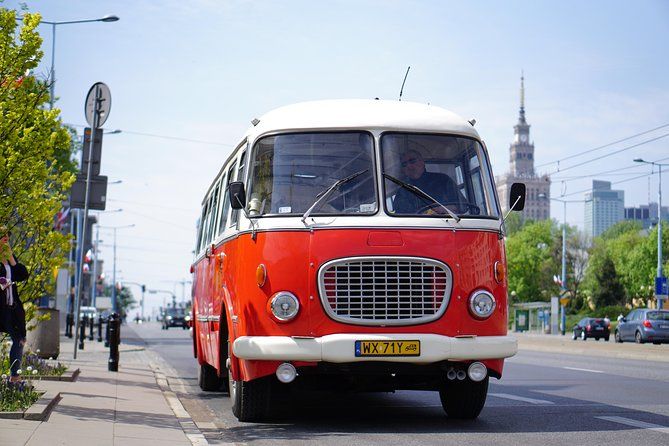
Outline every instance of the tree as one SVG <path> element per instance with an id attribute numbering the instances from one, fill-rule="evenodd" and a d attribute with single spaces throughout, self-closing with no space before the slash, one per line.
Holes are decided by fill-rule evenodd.
<path id="1" fill-rule="evenodd" d="M 606 257 L 603 262 L 602 268 L 596 272 L 596 277 L 599 285 L 595 290 L 593 294 L 593 302 L 598 309 L 605 306 L 620 305 L 624 305 L 626 298 L 625 291 L 618 277 L 614 263 L 610 257 Z"/>
<path id="2" fill-rule="evenodd" d="M 119 291 L 117 288 L 116 296 L 118 303 L 118 312 L 122 317 L 126 315 L 130 309 L 134 308 L 136 303 L 137 303 L 130 288 L 123 285 Z M 104 294 L 107 296 L 112 296 L 112 284 L 104 284 Z"/>
<path id="3" fill-rule="evenodd" d="M 54 270 L 64 263 L 64 254 L 69 249 L 68 237 L 53 229 L 54 218 L 74 179 L 71 166 L 62 161 L 71 159 L 70 134 L 59 120 L 59 110 L 46 110 L 45 105 L 48 100 L 48 85 L 28 73 L 36 68 L 42 56 L 41 46 L 42 40 L 36 30 L 40 20 L 39 14 L 25 13 L 21 28 L 17 25 L 15 11 L 0 8 L 0 125 L 0 219 L 11 232 L 10 241 L 16 254 L 32 273 L 29 281 L 22 285 L 21 292 L 26 308 L 28 318 L 33 314 L 32 301 L 54 291 Z"/>
<path id="4" fill-rule="evenodd" d="M 557 236 L 557 228 L 552 221 L 545 220 L 536 222 L 527 222 L 519 231 L 507 237 L 508 286 L 510 291 L 515 291 L 518 301 L 547 300 L 558 291 L 551 277 L 559 270 L 560 240 Z"/>

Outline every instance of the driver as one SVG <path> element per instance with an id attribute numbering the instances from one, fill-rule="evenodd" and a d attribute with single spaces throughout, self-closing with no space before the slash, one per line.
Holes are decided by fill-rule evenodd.
<path id="1" fill-rule="evenodd" d="M 400 154 L 401 166 L 405 181 L 417 187 L 444 205 L 456 205 L 455 211 L 459 213 L 459 203 L 466 201 L 457 187 L 456 183 L 446 174 L 430 172 L 426 172 L 424 159 L 418 151 L 410 149 Z M 431 201 L 418 196 L 408 190 L 400 188 L 395 197 L 393 203 L 394 213 L 403 214 L 416 214 L 423 209 L 435 205 Z M 441 213 L 444 209 L 435 209 L 435 213 Z"/>

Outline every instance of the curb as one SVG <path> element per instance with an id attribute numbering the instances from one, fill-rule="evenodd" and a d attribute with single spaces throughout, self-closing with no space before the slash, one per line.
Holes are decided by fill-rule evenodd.
<path id="1" fill-rule="evenodd" d="M 24 419 L 34 421 L 44 421 L 48 416 L 55 405 L 60 401 L 61 397 L 59 392 L 45 392 L 40 398 L 27 409 L 24 411 L 4 412 L 0 412 L 0 419 Z"/>
<path id="2" fill-rule="evenodd" d="M 40 376 L 38 375 L 31 378 L 32 380 L 43 381 L 54 381 L 73 382 L 77 379 L 80 373 L 80 369 L 78 368 L 71 372 L 65 372 L 59 376 L 50 375 Z"/>
<path id="3" fill-rule="evenodd" d="M 195 423 L 188 412 L 184 408 L 175 392 L 171 390 L 167 378 L 164 373 L 156 369 L 153 363 L 149 363 L 157 383 L 175 416 L 176 416 L 180 425 L 186 436 L 193 446 L 205 446 L 209 444 L 205 437 Z"/>

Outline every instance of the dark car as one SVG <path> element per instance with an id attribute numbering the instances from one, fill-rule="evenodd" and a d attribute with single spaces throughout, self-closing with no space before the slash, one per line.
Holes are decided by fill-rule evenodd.
<path id="1" fill-rule="evenodd" d="M 165 312 L 162 323 L 162 327 L 165 331 L 171 327 L 181 327 L 184 329 L 188 329 L 188 323 L 185 312 L 183 308 L 167 308 Z"/>
<path id="2" fill-rule="evenodd" d="M 634 309 L 626 317 L 621 320 L 614 334 L 616 342 L 633 341 L 640 343 L 651 342 L 654 344 L 669 343 L 669 310 L 639 309 Z"/>
<path id="3" fill-rule="evenodd" d="M 610 322 L 604 318 L 583 318 L 574 326 L 572 339 L 576 340 L 579 338 L 585 341 L 589 338 L 593 338 L 598 341 L 602 337 L 605 341 L 609 341 L 610 335 Z"/>

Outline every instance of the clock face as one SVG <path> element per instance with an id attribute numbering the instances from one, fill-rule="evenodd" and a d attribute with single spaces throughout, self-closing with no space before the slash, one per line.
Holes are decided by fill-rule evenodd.
<path id="1" fill-rule="evenodd" d="M 523 134 L 521 135 L 520 136 L 520 141 L 522 142 L 526 142 L 527 140 L 527 135 Z"/>

